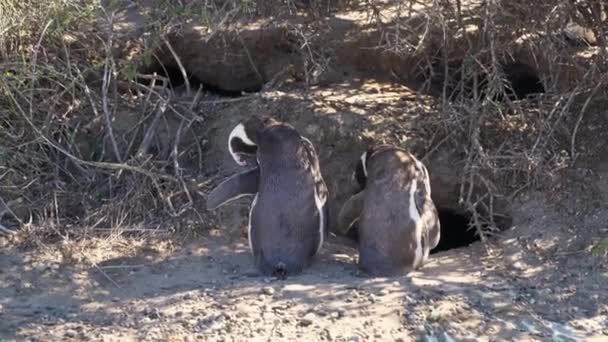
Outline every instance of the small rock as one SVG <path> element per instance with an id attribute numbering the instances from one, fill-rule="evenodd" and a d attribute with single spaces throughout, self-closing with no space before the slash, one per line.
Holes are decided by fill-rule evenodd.
<path id="1" fill-rule="evenodd" d="M 311 325 L 313 323 L 315 316 L 314 314 L 310 313 L 309 313 L 304 316 L 304 317 L 300 319 L 299 324 L 304 327 Z"/>
<path id="2" fill-rule="evenodd" d="M 391 293 L 390 292 L 388 289 L 383 289 L 379 291 L 378 296 L 385 296 Z"/>
<path id="3" fill-rule="evenodd" d="M 262 288 L 262 292 L 267 295 L 272 296 L 275 292 L 274 288 L 269 286 Z"/>
<path id="4" fill-rule="evenodd" d="M 152 319 L 156 319 L 160 318 L 161 315 L 158 309 L 154 308 L 150 309 L 151 308 L 146 308 L 143 313 L 147 318 Z"/>
<path id="5" fill-rule="evenodd" d="M 75 330 L 69 329 L 67 330 L 66 330 L 64 335 L 69 338 L 73 338 L 77 336 L 77 332 Z"/>

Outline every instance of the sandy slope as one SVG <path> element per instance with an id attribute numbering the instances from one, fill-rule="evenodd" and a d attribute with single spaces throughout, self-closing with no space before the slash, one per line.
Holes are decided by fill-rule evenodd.
<path id="1" fill-rule="evenodd" d="M 62 340 L 69 338 L 80 340 L 150 340 L 179 341 L 183 340 L 236 341 L 263 340 L 388 341 L 433 340 L 428 331 L 436 332 L 441 342 L 445 330 L 454 340 L 487 341 L 495 340 L 572 341 L 598 341 L 607 339 L 608 293 L 605 286 L 608 275 L 592 267 L 585 253 L 572 254 L 565 258 L 554 254 L 549 260 L 527 248 L 532 243 L 542 248 L 542 239 L 506 237 L 494 251 L 502 255 L 488 258 L 480 244 L 436 254 L 424 269 L 401 278 L 366 278 L 358 275 L 356 269 L 356 251 L 349 242 L 337 237 L 330 239 L 316 263 L 302 275 L 280 280 L 258 276 L 252 264 L 244 237 L 222 237 L 212 232 L 187 245 L 174 247 L 164 239 L 97 239 L 71 244 L 72 259 L 66 259 L 59 244 L 35 250 L 22 250 L 6 246 L 0 253 L 0 340 Z M 74 262 L 78 256 L 89 262 Z"/>

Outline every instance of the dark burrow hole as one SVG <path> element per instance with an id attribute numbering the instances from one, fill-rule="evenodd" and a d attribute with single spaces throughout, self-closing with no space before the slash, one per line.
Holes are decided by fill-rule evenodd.
<path id="1" fill-rule="evenodd" d="M 163 65 L 156 63 L 152 65 L 144 68 L 140 72 L 141 74 L 150 75 L 154 73 L 160 76 L 165 77 L 169 80 L 169 89 L 176 90 L 181 88 L 185 89 L 185 80 L 179 67 L 167 64 Z M 237 90 L 228 90 L 206 82 L 202 80 L 195 75 L 186 70 L 186 74 L 192 91 L 195 92 L 201 86 L 203 91 L 204 91 L 225 97 L 238 97 L 243 95 L 243 91 Z M 151 81 L 142 78 L 138 78 L 137 81 L 143 84 L 147 84 Z M 254 92 L 259 91 L 259 89 L 248 89 L 247 92 Z"/>
<path id="2" fill-rule="evenodd" d="M 454 209 L 444 208 L 438 208 L 439 217 L 441 226 L 441 235 L 439 243 L 431 252 L 431 254 L 452 249 L 468 246 L 473 243 L 480 240 L 480 237 L 477 233 L 477 228 L 468 226 L 471 219 L 471 214 L 463 211 L 458 211 Z"/>
<path id="3" fill-rule="evenodd" d="M 501 68 L 504 92 L 499 92 L 492 96 L 492 100 L 497 102 L 504 101 L 505 97 L 512 101 L 524 99 L 528 97 L 544 93 L 545 89 L 538 72 L 535 68 L 525 63 L 517 62 L 503 64 Z M 455 61 L 448 64 L 448 72 L 450 76 L 446 88 L 449 100 L 455 100 L 459 97 L 469 98 L 472 99 L 476 96 L 482 100 L 490 90 L 488 81 L 490 75 L 470 73 L 463 81 L 462 76 L 463 61 Z M 438 97 L 443 93 L 444 83 L 443 72 L 439 72 L 432 77 L 427 72 L 426 78 L 431 77 L 434 91 Z M 435 70 L 440 65 L 435 65 Z"/>
<path id="4" fill-rule="evenodd" d="M 431 252 L 431 254 L 458 248 L 466 247 L 475 242 L 481 240 L 474 227 L 469 228 L 469 223 L 471 219 L 471 215 L 465 212 L 449 208 L 438 208 L 439 217 L 441 225 L 441 237 L 438 245 Z M 347 237 L 355 241 L 358 241 L 358 230 L 356 225 L 347 233 Z"/>
<path id="5" fill-rule="evenodd" d="M 524 63 L 514 62 L 515 63 L 510 63 L 503 66 L 503 70 L 507 84 L 507 94 L 510 99 L 523 99 L 530 95 L 545 93 L 545 89 L 536 69 Z"/>
<path id="6" fill-rule="evenodd" d="M 516 62 L 506 64 L 501 66 L 502 72 L 504 92 L 499 92 L 492 96 L 492 100 L 500 102 L 505 100 L 505 96 L 512 101 L 524 99 L 530 96 L 544 93 L 545 89 L 536 69 L 524 63 Z M 477 94 L 478 98 L 483 99 L 490 90 L 488 80 L 488 75 L 478 77 Z M 473 89 L 475 82 L 473 78 L 466 80 L 467 85 L 465 88 L 466 96 L 473 99 L 475 95 Z"/>

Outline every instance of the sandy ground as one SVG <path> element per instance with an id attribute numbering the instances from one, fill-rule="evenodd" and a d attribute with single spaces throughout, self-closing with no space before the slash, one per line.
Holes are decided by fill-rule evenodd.
<path id="1" fill-rule="evenodd" d="M 538 227 L 559 222 L 555 215 L 538 217 L 528 217 L 528 228 L 508 231 L 493 248 L 491 258 L 481 244 L 434 254 L 429 264 L 419 271 L 398 278 L 367 278 L 357 273 L 355 245 L 342 237 L 332 237 L 313 266 L 300 275 L 281 280 L 260 276 L 253 266 L 245 238 L 238 232 L 226 233 L 216 228 L 188 243 L 177 244 L 168 236 L 98 238 L 31 248 L 17 248 L 5 242 L 0 254 L 0 341 L 26 340 L 37 341 L 63 340 L 124 341 L 135 340 L 158 341 L 247 341 L 251 340 L 362 341 L 605 341 L 608 337 L 608 273 L 591 260 L 586 251 L 566 252 L 553 245 L 555 234 L 544 235 L 533 233 Z M 527 209 L 537 212 L 538 201 L 530 200 Z"/>

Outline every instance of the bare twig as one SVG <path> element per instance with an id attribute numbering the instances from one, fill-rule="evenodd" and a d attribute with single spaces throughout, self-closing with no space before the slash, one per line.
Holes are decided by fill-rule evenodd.
<path id="1" fill-rule="evenodd" d="M 41 46 L 43 40 L 49 27 L 50 27 L 54 20 L 52 19 L 47 22 L 42 31 L 33 52 L 31 65 L 32 65 L 31 79 L 31 83 L 29 107 L 29 113 L 32 118 L 34 110 L 33 108 L 35 91 L 33 91 L 36 84 L 37 74 L 37 59 Z"/>
<path id="2" fill-rule="evenodd" d="M 175 138 L 171 155 L 173 159 L 175 177 L 180 177 L 179 155 L 178 148 L 181 141 L 182 133 L 186 119 L 183 117 L 176 132 L 176 136 Z M 193 110 L 197 103 L 202 92 L 202 88 L 199 88 L 195 96 L 190 105 L 189 109 Z M 189 129 L 192 124 L 195 120 L 191 119 L 188 123 L 186 129 Z"/>
<path id="3" fill-rule="evenodd" d="M 139 158 L 141 158 L 147 154 L 151 143 L 154 136 L 156 132 L 160 118 L 165 112 L 167 108 L 167 103 L 165 100 L 161 99 L 159 104 L 157 106 L 156 112 L 152 122 L 148 128 L 145 134 L 141 144 L 136 155 Z"/>
<path id="4" fill-rule="evenodd" d="M 113 23 L 114 11 L 108 16 L 106 12 L 106 17 L 108 21 L 109 29 L 106 45 L 106 55 L 102 83 L 102 105 L 106 128 L 108 137 L 111 143 L 114 155 L 117 161 L 121 163 L 123 161 L 119 151 L 118 145 L 114 136 L 112 124 L 112 115 L 110 112 L 108 101 L 108 92 L 111 81 L 112 74 L 114 73 L 114 65 L 112 56 L 113 34 Z"/>
<path id="5" fill-rule="evenodd" d="M 166 37 L 162 37 L 165 44 L 169 50 L 177 64 L 183 77 L 186 88 L 186 95 L 189 97 L 191 94 L 191 87 L 188 75 L 184 66 L 179 57 Z"/>
<path id="6" fill-rule="evenodd" d="M 264 80 L 263 76 L 262 75 L 259 71 L 257 67 L 245 42 L 241 35 L 237 33 L 237 37 L 243 48 L 249 61 L 250 65 L 258 78 L 259 82 L 263 82 Z"/>
<path id="7" fill-rule="evenodd" d="M 579 127 L 583 119 L 585 113 L 589 104 L 590 104 L 591 100 L 601 88 L 606 86 L 604 81 L 605 75 L 597 84 L 590 93 L 581 109 L 577 120 L 573 130 L 571 139 L 570 148 L 570 155 L 572 159 L 572 163 L 575 163 L 578 155 L 576 152 L 576 139 Z"/>

